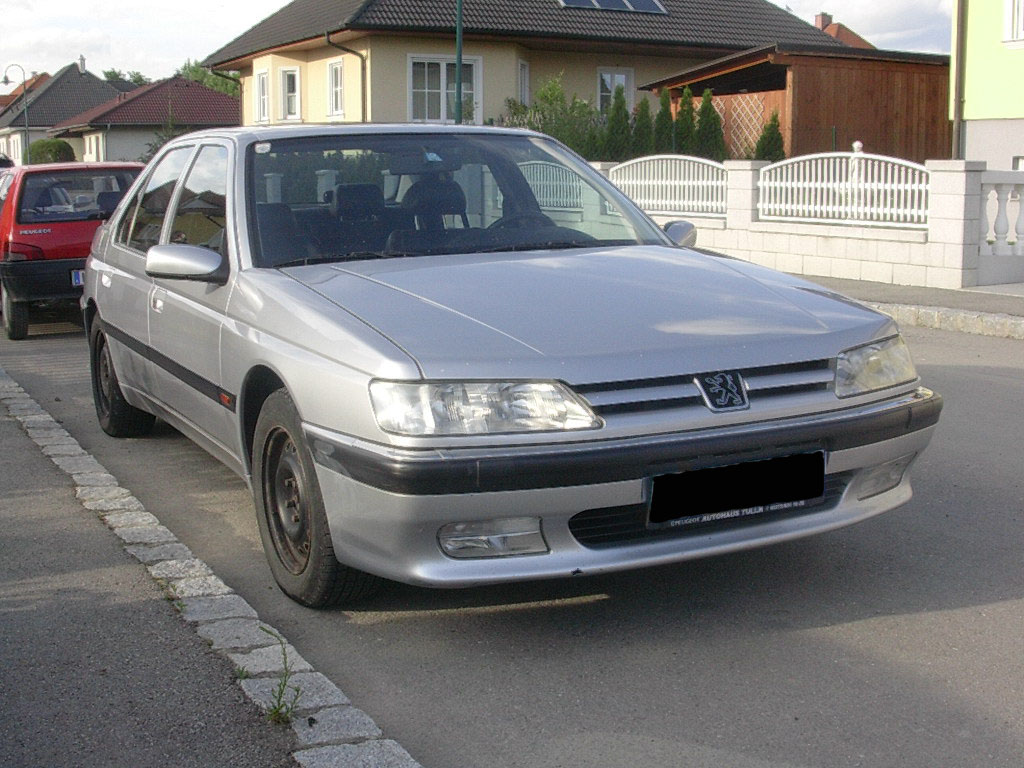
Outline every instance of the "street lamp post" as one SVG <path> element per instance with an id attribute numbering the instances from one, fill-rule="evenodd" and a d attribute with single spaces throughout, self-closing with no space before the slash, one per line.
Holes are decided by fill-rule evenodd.
<path id="1" fill-rule="evenodd" d="M 24 100 L 23 112 L 25 125 L 25 136 L 22 151 L 22 163 L 27 166 L 29 159 L 29 118 L 28 114 L 29 100 L 27 85 L 27 77 L 24 69 L 20 64 L 12 63 L 5 68 L 3 78 L 0 82 L 4 85 L 10 85 L 11 82 L 7 74 L 8 70 L 12 67 L 16 67 L 21 70 L 23 91 L 21 96 Z"/>
<path id="2" fill-rule="evenodd" d="M 463 0 L 456 0 L 456 59 L 455 106 L 455 111 L 454 122 L 461 125 L 463 121 L 462 67 L 463 53 L 462 49 L 463 45 Z"/>

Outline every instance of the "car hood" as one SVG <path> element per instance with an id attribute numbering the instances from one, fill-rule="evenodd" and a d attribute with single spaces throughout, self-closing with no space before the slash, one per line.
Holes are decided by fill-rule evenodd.
<path id="1" fill-rule="evenodd" d="M 889 318 L 812 284 L 744 262 L 683 249 L 654 246 L 517 253 L 426 256 L 290 268 L 287 274 L 371 326 L 413 357 L 426 378 L 544 378 L 579 383 L 633 379 L 742 368 L 833 357 L 843 349 L 895 331 Z"/>

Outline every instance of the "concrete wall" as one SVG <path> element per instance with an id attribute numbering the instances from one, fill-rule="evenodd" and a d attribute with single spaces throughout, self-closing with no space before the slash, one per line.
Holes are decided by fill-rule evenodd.
<path id="1" fill-rule="evenodd" d="M 986 162 L 988 168 L 995 170 L 1024 170 L 1024 117 L 1016 119 L 970 120 L 964 122 L 964 154 L 967 159 Z M 1019 166 L 1015 168 L 1015 159 Z"/>

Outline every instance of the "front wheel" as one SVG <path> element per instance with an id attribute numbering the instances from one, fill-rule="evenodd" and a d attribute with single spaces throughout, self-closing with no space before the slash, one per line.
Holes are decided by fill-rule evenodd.
<path id="1" fill-rule="evenodd" d="M 131 405 L 126 401 L 121 390 L 113 364 L 106 335 L 102 332 L 99 321 L 95 319 L 92 324 L 89 337 L 90 345 L 90 368 L 94 403 L 99 423 L 104 432 L 114 437 L 139 437 L 148 433 L 154 425 L 155 416 Z"/>
<path id="2" fill-rule="evenodd" d="M 273 575 L 283 592 L 296 601 L 309 607 L 320 608 L 360 599 L 377 590 L 382 582 L 379 578 L 341 564 L 336 558 L 323 502 L 311 456 L 303 437 L 300 418 L 289 394 L 282 389 L 271 394 L 263 404 L 256 426 L 253 453 L 253 485 L 258 522 L 264 549 Z"/>
<path id="3" fill-rule="evenodd" d="M 21 340 L 27 337 L 29 320 L 28 304 L 24 302 L 15 302 L 0 282 L 0 312 L 2 312 L 5 333 L 10 340 Z"/>

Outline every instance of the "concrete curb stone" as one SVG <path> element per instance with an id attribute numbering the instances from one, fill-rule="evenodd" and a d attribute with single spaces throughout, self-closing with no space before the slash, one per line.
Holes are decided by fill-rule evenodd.
<path id="1" fill-rule="evenodd" d="M 419 764 L 396 742 L 389 740 L 377 740 L 355 745 L 347 745 L 320 747 L 297 752 L 292 755 L 302 768 L 419 768 Z"/>
<path id="2" fill-rule="evenodd" d="M 867 302 L 872 307 L 894 318 L 900 325 L 914 326 L 1003 338 L 1024 339 L 1024 317 L 1018 317 L 1013 315 L 988 313 L 950 308 Z"/>
<path id="3" fill-rule="evenodd" d="M 298 688 L 300 692 L 295 711 L 300 714 L 313 715 L 320 709 L 347 705 L 351 703 L 347 696 L 322 674 L 315 672 L 301 672 L 292 675 L 288 683 Z M 279 679 L 271 677 L 242 679 L 240 683 L 245 695 L 264 711 L 269 710 L 272 705 L 274 690 L 279 685 Z"/>
<path id="4" fill-rule="evenodd" d="M 276 648 L 280 648 L 274 636 L 263 630 L 268 626 L 254 619 L 236 618 L 214 621 L 200 623 L 196 630 L 199 635 L 208 641 L 215 650 L 239 651 L 267 647 L 272 645 Z"/>
<path id="5" fill-rule="evenodd" d="M 292 726 L 301 744 L 310 747 L 328 744 L 336 744 L 343 739 L 353 743 L 380 738 L 383 734 L 371 718 L 363 711 L 350 706 L 321 709 L 315 716 L 294 718 Z"/>
<path id="6" fill-rule="evenodd" d="M 288 664 L 290 672 L 307 672 L 312 671 L 312 667 L 291 645 L 286 643 L 283 650 L 280 645 L 275 643 L 274 645 L 256 649 L 245 653 L 229 653 L 228 657 L 236 666 L 245 670 L 250 675 L 256 677 L 267 675 L 281 675 L 284 671 L 284 655 L 287 654 Z"/>

